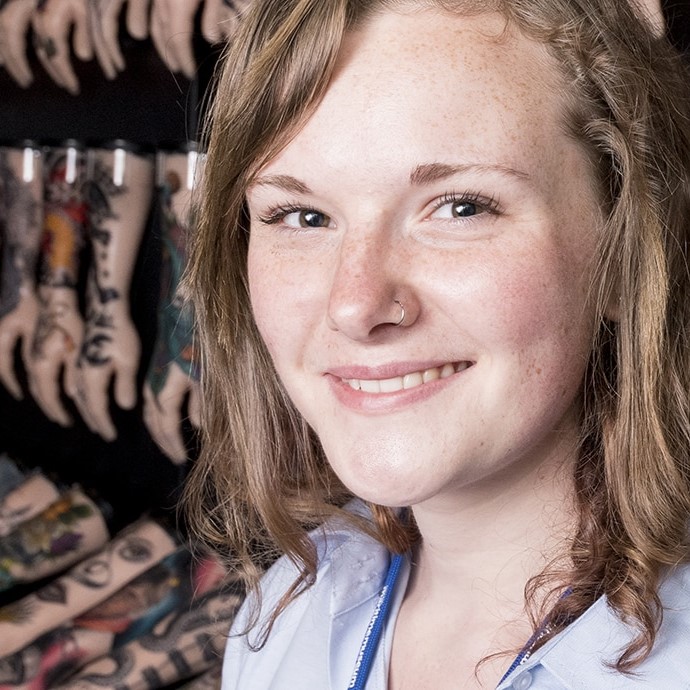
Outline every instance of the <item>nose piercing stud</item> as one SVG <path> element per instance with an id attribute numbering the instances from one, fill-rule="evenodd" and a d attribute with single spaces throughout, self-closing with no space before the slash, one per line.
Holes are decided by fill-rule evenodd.
<path id="1" fill-rule="evenodd" d="M 401 325 L 404 321 L 406 313 L 403 305 L 400 301 L 396 299 L 394 302 L 396 304 L 400 307 L 401 313 L 399 320 L 394 324 L 396 327 Z"/>

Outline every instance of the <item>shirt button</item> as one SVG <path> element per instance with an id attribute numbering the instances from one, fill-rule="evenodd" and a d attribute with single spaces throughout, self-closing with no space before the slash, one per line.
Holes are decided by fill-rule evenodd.
<path id="1" fill-rule="evenodd" d="M 518 676 L 517 676 L 513 682 L 511 687 L 515 690 L 527 690 L 531 686 L 532 682 L 532 675 L 529 671 L 525 671 Z"/>

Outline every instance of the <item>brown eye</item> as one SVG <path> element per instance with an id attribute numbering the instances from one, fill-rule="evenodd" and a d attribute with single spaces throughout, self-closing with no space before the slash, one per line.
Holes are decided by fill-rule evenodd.
<path id="1" fill-rule="evenodd" d="M 464 201 L 459 202 L 455 203 L 451 206 L 451 210 L 452 216 L 457 218 L 462 217 L 468 217 L 476 215 L 479 212 L 475 203 Z"/>
<path id="2" fill-rule="evenodd" d="M 329 217 L 326 215 L 317 211 L 311 210 L 304 210 L 297 213 L 298 219 L 299 227 L 308 228 L 328 227 L 331 221 Z"/>

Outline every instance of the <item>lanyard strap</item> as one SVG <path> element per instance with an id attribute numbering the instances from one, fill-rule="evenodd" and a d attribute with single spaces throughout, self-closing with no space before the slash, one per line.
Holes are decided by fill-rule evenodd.
<path id="1" fill-rule="evenodd" d="M 348 686 L 348 690 L 363 690 L 365 686 L 379 643 L 399 573 L 403 558 L 402 554 L 394 554 L 391 558 L 385 583 L 381 591 L 361 645 L 357 658 L 353 675 Z"/>

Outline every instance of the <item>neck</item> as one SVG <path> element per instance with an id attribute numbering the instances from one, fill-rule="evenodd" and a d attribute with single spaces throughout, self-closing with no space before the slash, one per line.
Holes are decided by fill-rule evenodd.
<path id="1" fill-rule="evenodd" d="M 457 612 L 465 615 L 482 612 L 492 619 L 506 621 L 524 619 L 524 588 L 528 580 L 559 559 L 565 563 L 567 545 L 575 527 L 573 472 L 574 453 L 570 452 L 555 461 L 543 461 L 530 468 L 519 462 L 512 471 L 515 476 L 494 477 L 490 480 L 413 507 L 413 513 L 422 538 L 414 557 L 414 566 L 406 596 L 420 597 L 427 602 L 463 602 Z"/>

